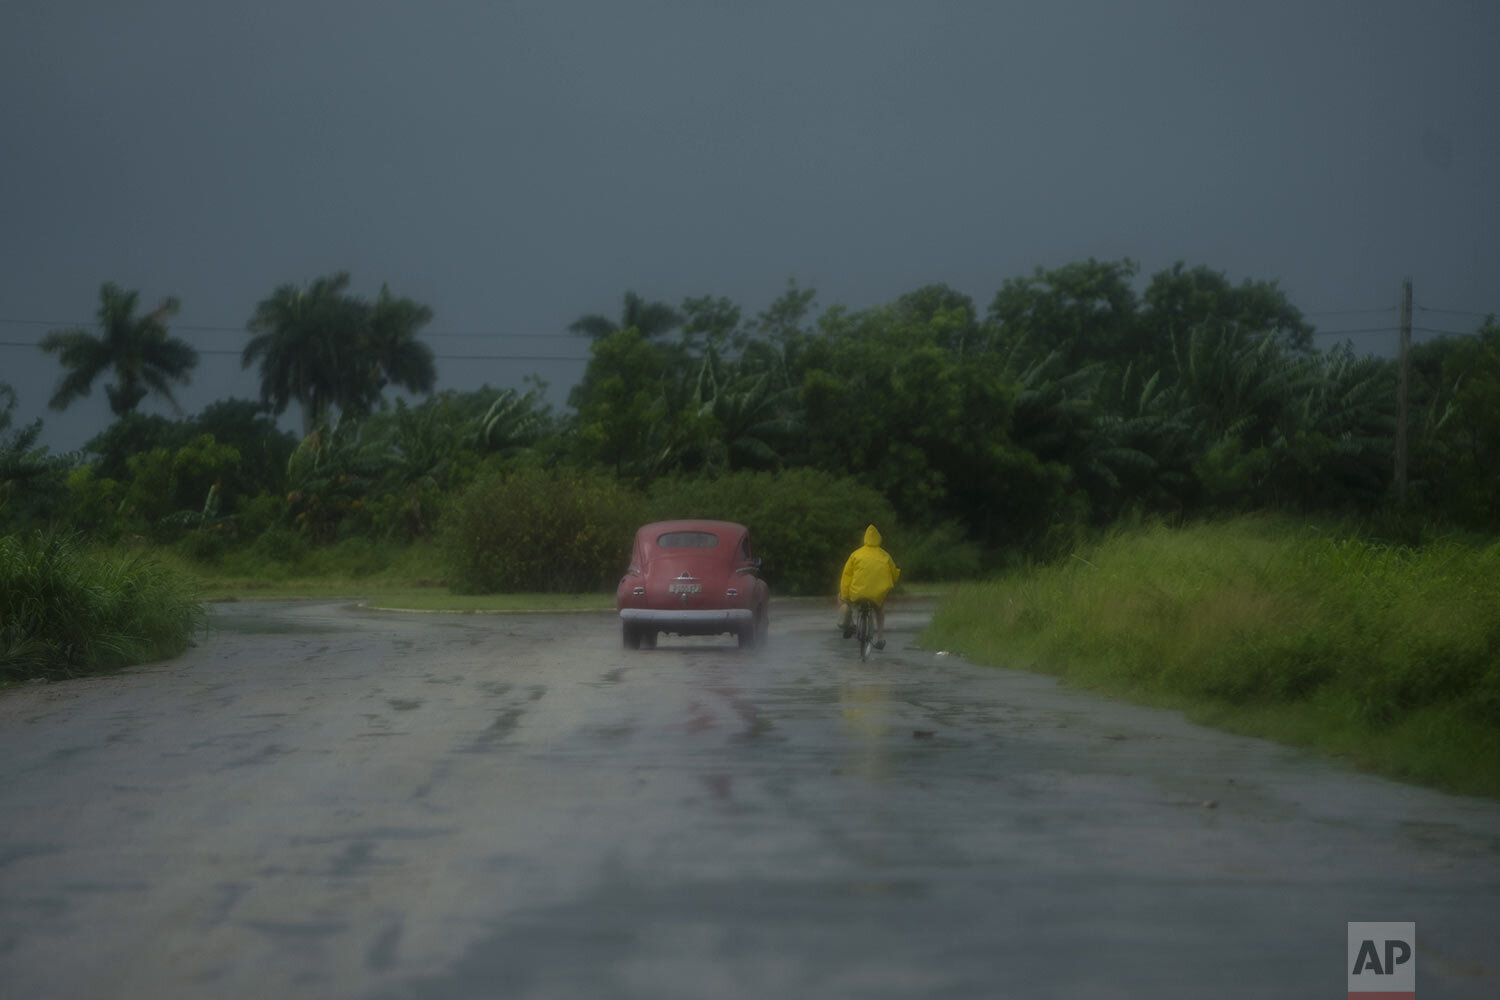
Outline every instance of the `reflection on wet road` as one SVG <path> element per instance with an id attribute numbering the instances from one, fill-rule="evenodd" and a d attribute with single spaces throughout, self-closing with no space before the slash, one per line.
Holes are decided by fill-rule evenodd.
<path id="1" fill-rule="evenodd" d="M 1500 990 L 1495 944 L 1500 900 L 1500 805 L 1393 785 L 1284 748 L 1200 729 L 1166 713 L 1108 702 L 1024 673 L 985 670 L 913 647 L 923 608 L 892 611 L 890 648 L 865 665 L 830 627 L 828 608 L 777 606 L 768 649 L 744 653 L 727 641 L 665 639 L 658 650 L 625 652 L 611 615 L 392 616 L 330 604 L 220 606 L 214 633 L 183 658 L 105 678 L 0 691 L 0 995 L 34 997 L 818 997 L 1329 996 L 1340 992 L 1347 920 L 1417 921 L 1420 994 L 1493 998 Z"/>

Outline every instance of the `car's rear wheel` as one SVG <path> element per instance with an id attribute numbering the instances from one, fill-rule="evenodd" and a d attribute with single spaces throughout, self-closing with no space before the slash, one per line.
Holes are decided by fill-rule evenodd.
<path id="1" fill-rule="evenodd" d="M 641 634 L 638 628 L 627 621 L 622 624 L 622 632 L 623 646 L 627 649 L 636 649 L 640 648 L 641 640 Z"/>
<path id="2" fill-rule="evenodd" d="M 738 643 L 741 648 L 756 648 L 764 643 L 768 621 L 768 615 L 764 607 L 756 609 L 750 622 L 739 629 L 737 633 Z"/>
<path id="3" fill-rule="evenodd" d="M 654 649 L 657 647 L 658 631 L 655 629 L 647 628 L 640 631 L 640 648 L 647 649 Z"/>

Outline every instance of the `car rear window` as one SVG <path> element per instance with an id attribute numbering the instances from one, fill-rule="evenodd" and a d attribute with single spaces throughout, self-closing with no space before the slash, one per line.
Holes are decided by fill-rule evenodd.
<path id="1" fill-rule="evenodd" d="M 717 536 L 709 532 L 693 531 L 679 531 L 666 533 L 658 537 L 657 542 L 658 546 L 665 548 L 679 547 L 700 548 L 716 547 L 718 540 Z"/>

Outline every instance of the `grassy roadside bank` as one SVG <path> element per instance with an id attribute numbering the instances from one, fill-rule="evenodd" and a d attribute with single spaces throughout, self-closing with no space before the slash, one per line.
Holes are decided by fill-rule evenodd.
<path id="1" fill-rule="evenodd" d="M 1482 548 L 1441 543 L 1416 550 L 1383 545 L 1258 518 L 1177 529 L 1155 528 L 1117 535 L 1057 566 L 1027 570 L 987 583 L 961 587 L 937 612 L 923 642 L 959 652 L 978 663 L 1041 669 L 1079 686 L 1183 711 L 1196 721 L 1334 754 L 1375 772 L 1456 792 L 1500 797 L 1500 542 Z"/>
<path id="2" fill-rule="evenodd" d="M 208 624 L 205 601 L 358 598 L 373 608 L 413 611 L 472 612 L 503 611 L 600 611 L 614 608 L 614 594 L 536 594 L 454 595 L 442 584 L 431 546 L 340 545 L 289 564 L 251 558 L 211 567 L 166 548 L 96 547 L 75 536 L 34 534 L 0 536 L 0 688 L 36 679 L 63 680 L 178 656 Z"/>
<path id="3" fill-rule="evenodd" d="M 293 560 L 271 560 L 249 552 L 208 565 L 165 549 L 159 552 L 161 562 L 193 580 L 203 601 L 330 599 L 356 598 L 376 609 L 447 612 L 608 610 L 614 607 L 614 593 L 558 594 L 525 593 L 469 595 L 453 594 L 445 582 L 439 553 L 433 545 L 373 543 L 357 540 L 323 548 Z"/>
<path id="4" fill-rule="evenodd" d="M 382 543 L 356 539 L 317 549 L 271 554 L 253 550 L 235 552 L 211 563 L 193 559 L 171 549 L 157 549 L 156 556 L 163 564 L 193 580 L 203 601 L 238 599 L 283 599 L 393 595 L 447 595 L 439 557 L 433 545 Z"/>
<path id="5" fill-rule="evenodd" d="M 67 536 L 36 535 L 0 537 L 0 685 L 39 678 L 58 679 L 100 672 L 180 654 L 203 625 L 205 615 L 189 578 L 142 554 L 102 553 L 88 549 Z"/>

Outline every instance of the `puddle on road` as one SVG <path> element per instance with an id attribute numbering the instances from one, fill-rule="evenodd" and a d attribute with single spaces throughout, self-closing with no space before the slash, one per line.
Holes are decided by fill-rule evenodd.
<path id="1" fill-rule="evenodd" d="M 211 613 L 208 625 L 209 633 L 248 635 L 323 634 L 348 631 L 333 625 L 292 620 L 286 617 L 283 609 L 259 609 L 247 612 L 238 610 L 231 613 L 219 611 Z"/>
<path id="2" fill-rule="evenodd" d="M 1406 820 L 1399 823 L 1398 834 L 1403 844 L 1419 850 L 1438 851 L 1446 854 L 1473 858 L 1500 855 L 1500 836 L 1482 836 L 1474 834 L 1453 823 Z"/>
<path id="3" fill-rule="evenodd" d="M 475 744 L 481 749 L 486 749 L 505 740 L 516 729 L 525 713 L 525 709 L 517 708 L 512 708 L 501 712 L 486 730 L 475 740 Z"/>
<path id="4" fill-rule="evenodd" d="M 350 924 L 342 921 L 297 921 L 248 920 L 241 922 L 244 926 L 290 945 L 307 941 L 309 939 L 321 939 L 347 931 Z"/>
<path id="5" fill-rule="evenodd" d="M 264 764 L 278 757 L 296 752 L 278 744 L 266 745 L 256 753 L 227 762 L 216 770 L 221 771 L 249 767 Z"/>

